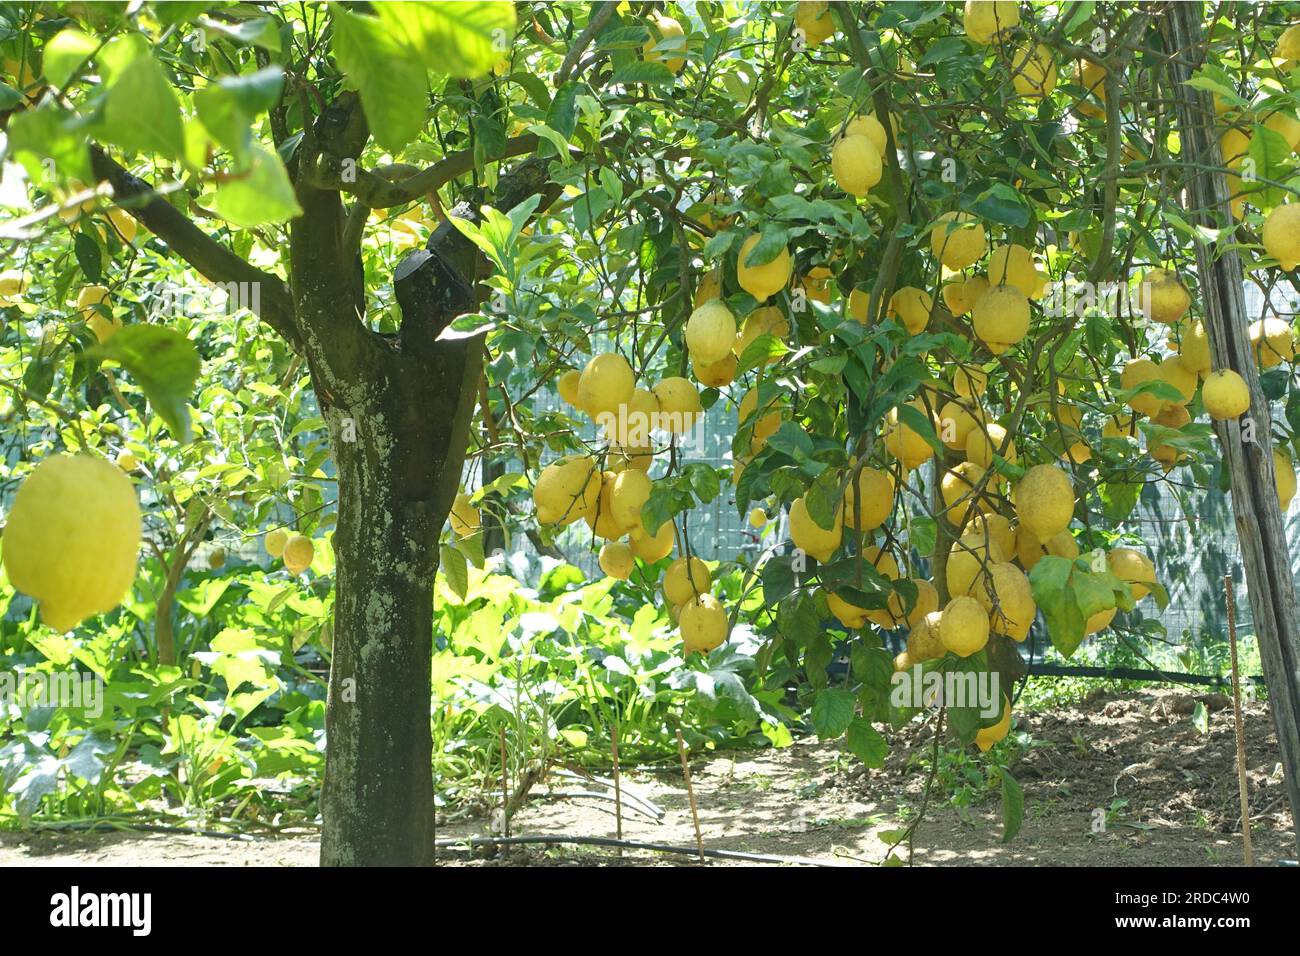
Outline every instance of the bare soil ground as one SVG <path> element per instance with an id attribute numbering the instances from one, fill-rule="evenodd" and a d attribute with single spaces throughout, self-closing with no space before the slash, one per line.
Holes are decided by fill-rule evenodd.
<path id="1" fill-rule="evenodd" d="M 1025 819 L 1019 837 L 1003 845 L 998 794 L 982 792 L 977 762 L 948 761 L 940 778 L 952 791 L 968 781 L 974 799 L 969 807 L 959 806 L 938 791 L 912 840 L 912 862 L 922 865 L 1002 865 L 1155 866 L 1240 865 L 1242 855 L 1231 709 L 1225 697 L 1162 690 L 1098 694 L 1079 706 L 1017 715 L 1016 731 L 1029 731 L 1032 743 L 1012 769 L 1025 794 Z M 868 771 L 838 746 L 804 738 L 786 750 L 741 751 L 698 756 L 691 767 L 705 847 L 810 859 L 833 865 L 879 864 L 889 854 L 889 831 L 899 831 L 920 801 L 928 775 L 918 757 L 928 752 L 929 727 L 916 722 L 895 737 L 885 769 Z M 174 834 L 64 832 L 0 833 L 0 865 L 315 865 L 318 845 L 311 836 L 240 841 Z M 1294 824 L 1287 809 L 1271 718 L 1257 703 L 1246 710 L 1246 735 L 1256 862 L 1262 866 L 1295 856 Z M 626 771 L 623 833 L 627 839 L 693 847 L 692 812 L 678 765 Z M 614 836 L 613 801 L 574 793 L 609 793 L 599 782 L 557 776 L 535 789 L 529 803 L 511 820 L 514 834 Z M 582 846 L 527 847 L 502 850 L 443 848 L 438 852 L 441 865 L 696 865 L 694 857 L 665 855 Z M 477 818 L 439 825 L 439 840 L 489 833 L 491 821 Z M 1197 699 L 1209 709 L 1209 733 L 1202 734 L 1191 721 Z M 710 865 L 742 865 L 736 861 L 710 860 Z M 656 820 L 646 804 L 663 813 Z M 894 852 L 906 860 L 906 845 Z"/>

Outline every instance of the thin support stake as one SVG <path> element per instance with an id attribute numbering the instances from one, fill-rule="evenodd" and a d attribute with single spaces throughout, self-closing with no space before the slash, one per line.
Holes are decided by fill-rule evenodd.
<path id="1" fill-rule="evenodd" d="M 1253 867 L 1253 858 L 1245 751 L 1244 724 L 1242 715 L 1232 580 L 1231 575 L 1225 575 L 1224 582 L 1229 633 L 1236 750 L 1245 867 Z"/>
<path id="2" fill-rule="evenodd" d="M 510 837 L 510 802 L 505 728 L 503 724 L 499 729 L 499 739 L 501 770 L 502 797 L 503 801 L 502 810 L 502 826 L 503 836 Z"/>
<path id="3" fill-rule="evenodd" d="M 680 727 L 676 733 L 679 752 L 692 815 L 699 862 L 704 863 L 705 857 L 696 799 L 694 792 L 687 758 L 687 754 Z"/>
<path id="4" fill-rule="evenodd" d="M 617 719 L 611 725 L 611 735 L 613 770 L 613 780 L 616 809 L 616 835 L 619 840 L 623 840 L 623 829 L 619 753 L 619 732 Z M 623 857 L 623 848 L 619 845 L 618 856 Z"/>

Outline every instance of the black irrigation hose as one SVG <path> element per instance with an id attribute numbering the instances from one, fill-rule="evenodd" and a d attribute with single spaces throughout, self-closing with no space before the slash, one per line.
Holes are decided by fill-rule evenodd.
<path id="1" fill-rule="evenodd" d="M 695 847 L 669 845 L 611 838 L 558 835 L 535 835 L 507 837 L 479 836 L 460 838 L 450 838 L 433 841 L 435 848 L 452 848 L 466 846 L 500 846 L 534 844 L 557 845 L 571 844 L 647 850 L 662 853 L 698 856 L 701 851 Z M 820 867 L 838 867 L 846 865 L 838 862 L 801 857 L 787 857 L 705 848 L 702 852 L 707 857 L 765 863 L 793 864 Z"/>
<path id="2" fill-rule="evenodd" d="M 1220 676 L 1209 676 L 1151 670 L 1062 665 L 1042 663 L 1028 665 L 1027 674 L 1033 676 L 1067 677 L 1072 676 L 1113 679 L 1219 686 L 1228 683 L 1228 679 Z M 1259 676 L 1246 677 L 1250 683 L 1263 684 L 1263 678 Z"/>

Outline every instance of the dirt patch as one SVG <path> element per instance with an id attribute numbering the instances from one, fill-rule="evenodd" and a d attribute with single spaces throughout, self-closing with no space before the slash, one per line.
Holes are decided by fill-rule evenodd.
<path id="1" fill-rule="evenodd" d="M 941 761 L 941 787 L 913 838 L 913 862 L 922 865 L 1004 865 L 1153 866 L 1237 865 L 1241 860 L 1232 714 L 1224 699 L 1165 690 L 1099 694 L 1079 706 L 1017 715 L 1016 732 L 1028 731 L 1029 741 L 1012 768 L 1026 795 L 1023 829 L 1014 841 L 1002 845 L 1000 806 L 974 754 Z M 902 828 L 926 786 L 931 729 L 916 722 L 891 739 L 891 757 L 882 770 L 869 771 L 839 746 L 804 738 L 786 750 L 740 751 L 698 756 L 691 765 L 705 847 L 817 861 L 834 865 L 874 864 L 886 859 L 889 833 Z M 0 865 L 316 865 L 319 843 L 312 837 L 240 840 L 161 833 L 83 833 L 63 831 L 0 834 Z M 1297 855 L 1271 720 L 1264 706 L 1250 705 L 1245 716 L 1256 860 L 1261 865 Z M 600 780 L 554 774 L 511 821 L 514 834 L 613 837 L 616 823 L 609 789 Z M 678 764 L 626 772 L 623 835 L 630 840 L 694 847 L 691 809 Z M 591 846 L 439 849 L 440 865 L 696 865 L 694 858 Z M 489 833 L 493 822 L 484 818 L 439 824 L 437 836 L 444 840 Z M 1198 699 L 1208 707 L 1208 732 L 1201 734 L 1191 719 Z M 741 861 L 711 860 L 709 865 L 744 865 Z"/>

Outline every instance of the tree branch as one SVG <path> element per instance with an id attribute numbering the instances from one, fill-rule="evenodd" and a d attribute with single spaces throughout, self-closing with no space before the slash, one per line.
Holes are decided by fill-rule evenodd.
<path id="1" fill-rule="evenodd" d="M 145 181 L 133 175 L 97 146 L 91 146 L 92 167 L 97 178 L 109 181 L 113 188 L 115 201 L 166 244 L 169 249 L 213 282 L 255 284 L 259 291 L 257 296 L 249 296 L 247 300 L 260 302 L 258 316 L 296 350 L 301 350 L 302 344 L 294 319 L 293 303 L 286 284 L 276 276 L 258 269 L 204 232 L 192 221 L 163 198 Z M 132 204 L 129 200 L 150 197 L 146 203 Z"/>

